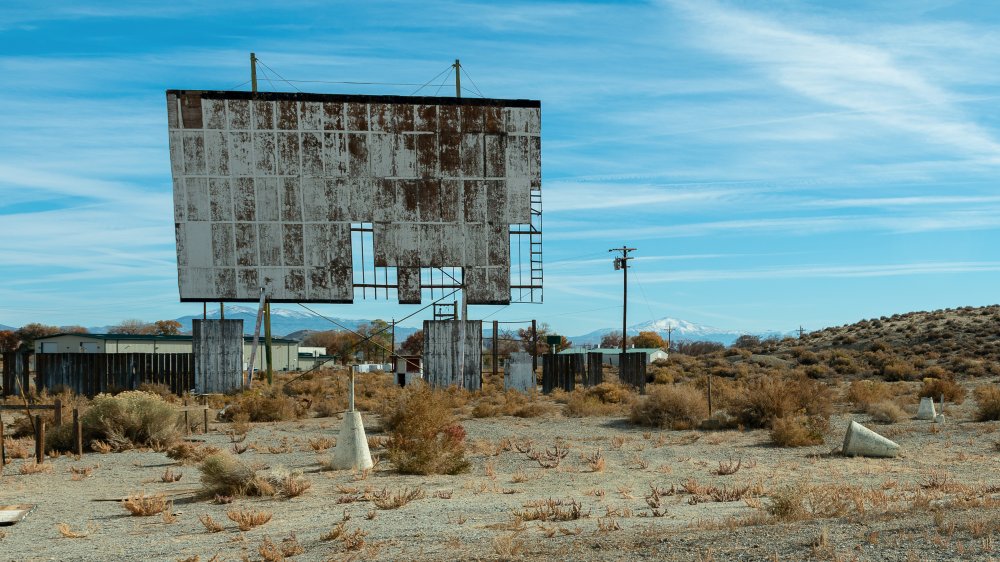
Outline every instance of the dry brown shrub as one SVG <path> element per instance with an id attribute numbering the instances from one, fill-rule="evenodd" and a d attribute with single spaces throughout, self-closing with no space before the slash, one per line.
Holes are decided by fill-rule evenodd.
<path id="1" fill-rule="evenodd" d="M 808 416 L 802 413 L 786 417 L 774 419 L 772 423 L 771 436 L 772 443 L 781 447 L 794 447 L 818 445 L 823 443 L 825 433 L 829 426 L 827 419 L 820 416 Z"/>
<path id="2" fill-rule="evenodd" d="M 890 396 L 890 392 L 889 385 L 884 382 L 871 380 L 859 380 L 852 381 L 847 391 L 845 399 L 855 406 L 856 411 L 865 411 L 872 405 L 887 400 Z"/>
<path id="3" fill-rule="evenodd" d="M 609 416 L 623 415 L 637 398 L 632 389 L 626 386 L 610 382 L 605 382 L 593 387 L 582 389 L 577 389 L 570 393 L 564 393 L 561 401 L 566 404 L 564 415 L 571 417 Z"/>
<path id="4" fill-rule="evenodd" d="M 203 525 L 209 533 L 215 533 L 220 532 L 224 530 L 224 526 L 216 521 L 208 514 L 204 514 L 199 516 L 199 520 Z"/>
<path id="5" fill-rule="evenodd" d="M 691 386 L 673 385 L 675 386 L 653 387 L 648 394 L 633 405 L 630 418 L 632 422 L 641 425 L 664 428 L 681 429 L 689 429 L 696 426 L 708 415 L 708 407 L 705 395 Z"/>
<path id="6" fill-rule="evenodd" d="M 400 472 L 414 474 L 456 474 L 468 469 L 469 464 L 465 457 L 465 430 L 458 423 L 447 404 L 449 393 L 420 385 L 407 388 L 408 392 L 399 399 L 383 419 L 383 423 L 390 432 L 390 439 L 387 445 L 388 458 Z"/>
<path id="7" fill-rule="evenodd" d="M 248 464 L 243 462 L 227 452 L 220 452 L 207 457 L 199 467 L 203 489 L 205 494 L 210 496 L 273 495 L 275 491 L 273 486 L 262 477 L 257 475 L 255 470 Z"/>
<path id="8" fill-rule="evenodd" d="M 28 458 L 32 454 L 26 440 L 22 439 L 4 439 L 4 445 L 6 456 L 10 459 L 14 458 L 21 459 Z"/>
<path id="9" fill-rule="evenodd" d="M 237 524 L 238 528 L 242 531 L 248 531 L 253 528 L 264 524 L 270 521 L 272 517 L 272 513 L 268 511 L 256 510 L 251 508 L 239 509 L 234 509 L 227 510 L 227 517 Z"/>
<path id="10" fill-rule="evenodd" d="M 168 503 L 161 492 L 147 497 L 144 491 L 130 494 L 122 503 L 123 507 L 134 516 L 149 516 L 161 513 L 168 508 Z"/>
<path id="11" fill-rule="evenodd" d="M 953 379 L 947 378 L 924 378 L 922 387 L 919 394 L 920 397 L 929 397 L 937 401 L 943 395 L 947 401 L 957 404 L 963 403 L 967 392 L 957 383 Z"/>
<path id="12" fill-rule="evenodd" d="M 492 546 L 494 553 L 498 556 L 500 560 L 508 560 L 520 556 L 524 550 L 525 546 L 524 540 L 518 539 L 520 532 L 513 532 L 513 533 L 497 536 L 492 539 Z"/>
<path id="13" fill-rule="evenodd" d="M 807 512 L 803 503 L 804 491 L 801 486 L 790 485 L 782 487 L 772 491 L 765 506 L 767 513 L 777 520 L 782 521 L 792 521 L 804 518 Z"/>
<path id="14" fill-rule="evenodd" d="M 832 392 L 827 384 L 800 375 L 787 377 L 772 374 L 753 378 L 746 383 L 741 394 L 730 397 L 730 403 L 725 406 L 745 427 L 770 427 L 772 421 L 778 418 L 784 418 L 802 410 L 809 417 L 829 418 L 832 410 Z"/>
<path id="15" fill-rule="evenodd" d="M 53 469 L 52 465 L 44 463 L 39 464 L 34 461 L 26 462 L 19 465 L 18 470 L 19 474 L 24 475 L 31 475 L 45 473 L 52 473 Z"/>
<path id="16" fill-rule="evenodd" d="M 84 533 L 73 531 L 68 524 L 64 523 L 60 523 L 56 526 L 62 537 L 74 539 L 83 538 L 87 537 L 91 533 Z"/>
<path id="17" fill-rule="evenodd" d="M 993 421 L 1000 420 L 1000 386 L 994 385 L 985 385 L 977 387 L 974 394 L 976 402 L 976 412 L 975 417 L 977 421 Z"/>
<path id="18" fill-rule="evenodd" d="M 394 493 L 390 493 L 384 490 L 380 493 L 373 496 L 372 501 L 378 509 L 386 510 L 397 509 L 407 504 L 411 501 L 422 499 L 427 496 L 423 489 L 419 488 L 411 489 L 405 488 L 402 490 Z"/>
<path id="19" fill-rule="evenodd" d="M 276 487 L 287 497 L 298 497 L 307 491 L 311 486 L 311 481 L 300 472 L 294 472 L 286 474 L 280 474 L 274 478 Z"/>
<path id="20" fill-rule="evenodd" d="M 103 394 L 96 396 L 80 418 L 85 441 L 90 442 L 98 440 L 108 444 L 115 451 L 138 447 L 152 447 L 156 449 L 162 449 L 177 441 L 179 437 L 178 425 L 179 417 L 177 409 L 158 395 L 137 391 L 127 391 L 114 396 Z"/>
<path id="21" fill-rule="evenodd" d="M 310 447 L 313 451 L 320 452 L 324 451 L 330 448 L 335 445 L 335 439 L 327 437 L 322 437 L 320 438 L 310 438 L 308 442 Z"/>
<path id="22" fill-rule="evenodd" d="M 213 454 L 220 452 L 220 449 L 212 446 L 200 446 L 184 441 L 180 441 L 168 448 L 165 452 L 168 457 L 175 460 L 179 460 L 186 464 L 190 464 L 202 462 L 205 458 Z"/>
<path id="23" fill-rule="evenodd" d="M 302 417 L 305 411 L 293 397 L 282 394 L 277 388 L 256 387 L 235 396 L 233 402 L 228 405 L 224 412 L 224 419 L 228 421 L 235 421 L 241 414 L 247 416 L 249 422 L 268 422 L 292 420 Z"/>
<path id="24" fill-rule="evenodd" d="M 866 412 L 871 416 L 873 420 L 879 423 L 888 424 L 896 423 L 906 418 L 906 412 L 896 403 L 889 400 L 879 402 L 869 405 Z"/>

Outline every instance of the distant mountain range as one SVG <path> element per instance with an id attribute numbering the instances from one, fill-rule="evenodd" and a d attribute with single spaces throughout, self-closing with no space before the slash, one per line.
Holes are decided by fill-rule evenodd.
<path id="1" fill-rule="evenodd" d="M 0 330 L 12 330 L 10 331 L 16 330 L 16 328 L 9 326 L 1 324 L 0 325 Z"/>
<path id="2" fill-rule="evenodd" d="M 725 330 L 669 317 L 665 317 L 654 321 L 633 325 L 628 328 L 628 335 L 633 336 L 644 331 L 654 331 L 666 340 L 669 332 L 671 341 L 710 341 L 730 345 L 739 337 L 748 333 L 731 330 Z M 605 334 L 621 330 L 616 328 L 603 328 L 582 335 L 566 337 L 576 345 L 598 345 Z M 793 333 L 784 333 L 773 331 L 767 331 L 753 334 L 762 337 L 782 337 Z"/>

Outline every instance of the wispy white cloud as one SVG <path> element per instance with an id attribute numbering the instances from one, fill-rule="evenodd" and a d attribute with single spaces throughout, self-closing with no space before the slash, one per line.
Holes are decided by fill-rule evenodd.
<path id="1" fill-rule="evenodd" d="M 875 231 L 898 233 L 913 233 L 951 230 L 955 231 L 993 229 L 1000 227 L 1000 209 L 989 208 L 970 211 L 955 211 L 930 215 L 908 216 L 885 216 L 843 215 L 833 216 L 757 218 L 711 221 L 664 225 L 637 225 L 633 227 L 590 230 L 559 231 L 547 235 L 547 239 L 566 240 L 597 239 L 637 239 L 712 236 L 736 233 L 784 233 L 798 235 L 812 235 L 831 232 L 846 231 L 858 232 Z"/>
<path id="2" fill-rule="evenodd" d="M 805 278 L 858 278 L 967 273 L 984 273 L 1000 271 L 1000 262 L 994 261 L 979 262 L 923 262 L 899 264 L 859 265 L 818 265 L 784 266 L 738 269 L 701 269 L 651 272 L 643 273 L 643 281 L 648 285 L 660 283 Z M 598 274 L 576 277 L 550 276 L 549 282 L 562 290 L 591 291 L 585 287 L 607 286 L 612 287 L 621 285 L 621 275 Z"/>
<path id="3" fill-rule="evenodd" d="M 874 45 L 855 42 L 846 37 L 817 33 L 794 28 L 768 16 L 735 8 L 713 1 L 672 0 L 668 3 L 698 25 L 697 38 L 698 44 L 753 66 L 775 83 L 806 98 L 866 115 L 872 123 L 919 135 L 928 143 L 950 146 L 959 152 L 1000 162 L 1000 145 L 990 132 L 968 118 L 951 102 L 955 96 L 916 69 L 902 64 L 887 51 Z"/>

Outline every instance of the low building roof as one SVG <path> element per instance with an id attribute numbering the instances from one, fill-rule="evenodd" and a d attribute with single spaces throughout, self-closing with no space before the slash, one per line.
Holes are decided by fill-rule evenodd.
<path id="1" fill-rule="evenodd" d="M 620 348 L 592 348 L 572 347 L 557 353 L 561 354 L 584 353 L 620 354 L 621 350 Z M 648 354 L 651 354 L 655 352 L 667 352 L 660 348 L 629 348 L 625 351 L 632 353 L 644 352 Z"/>
<path id="2" fill-rule="evenodd" d="M 97 333 L 84 333 L 68 332 L 37 338 L 37 341 L 63 336 L 70 336 L 102 340 L 125 340 L 148 341 L 192 341 L 193 335 L 163 335 L 141 334 L 119 334 Z M 272 343 L 297 344 L 297 340 L 282 338 L 272 338 Z M 244 342 L 252 342 L 254 336 L 244 336 Z M 261 336 L 258 343 L 263 343 L 265 339 Z"/>

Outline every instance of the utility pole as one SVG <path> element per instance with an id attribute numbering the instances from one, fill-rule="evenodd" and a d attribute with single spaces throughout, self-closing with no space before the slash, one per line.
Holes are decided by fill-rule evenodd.
<path id="1" fill-rule="evenodd" d="M 672 345 L 671 340 L 672 330 L 672 326 L 668 325 L 667 329 L 668 333 L 667 348 L 668 353 L 671 349 Z"/>
<path id="2" fill-rule="evenodd" d="M 461 66 L 459 59 L 456 59 L 454 64 L 452 66 L 455 70 L 456 82 L 455 87 L 456 85 L 456 98 L 460 98 L 461 96 L 460 74 Z"/>
<path id="3" fill-rule="evenodd" d="M 250 52 L 251 76 L 251 84 L 253 93 L 257 93 L 257 88 L 256 65 L 257 60 L 254 52 Z"/>
<path id="4" fill-rule="evenodd" d="M 798 330 L 799 334 L 799 339 L 801 339 L 803 338 L 804 330 L 801 324 Z"/>
<path id="5" fill-rule="evenodd" d="M 627 351 L 627 280 L 628 260 L 633 259 L 628 256 L 630 252 L 636 251 L 636 248 L 631 248 L 624 246 L 620 248 L 609 249 L 609 252 L 621 252 L 621 256 L 614 259 L 614 266 L 615 270 L 623 270 L 623 322 L 621 351 L 624 355 Z"/>

